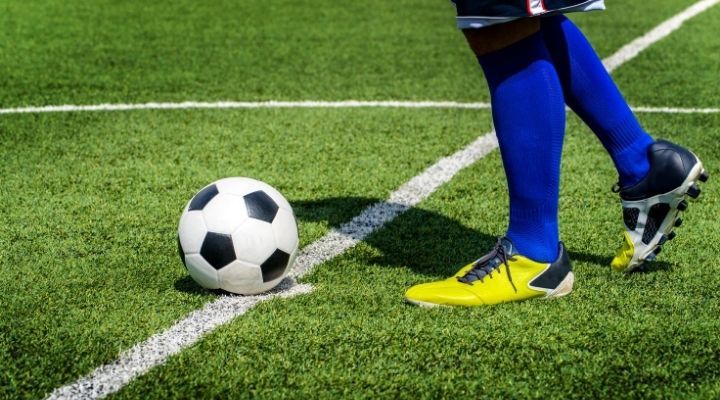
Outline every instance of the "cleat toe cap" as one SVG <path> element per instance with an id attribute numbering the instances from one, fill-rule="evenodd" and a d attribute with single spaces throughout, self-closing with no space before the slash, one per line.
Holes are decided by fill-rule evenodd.
<path id="1" fill-rule="evenodd" d="M 416 285 L 408 289 L 405 294 L 405 299 L 411 303 L 425 306 L 444 305 L 462 305 L 466 306 L 473 305 L 481 305 L 482 301 L 475 295 L 461 286 L 451 283 L 449 285 L 447 281 L 434 282 Z"/>
<path id="2" fill-rule="evenodd" d="M 611 269 L 617 272 L 622 272 L 626 271 L 630 269 L 630 263 L 632 262 L 635 249 L 634 244 L 627 232 L 624 232 L 623 237 L 623 241 L 622 246 L 618 250 L 616 254 L 611 263 Z"/>

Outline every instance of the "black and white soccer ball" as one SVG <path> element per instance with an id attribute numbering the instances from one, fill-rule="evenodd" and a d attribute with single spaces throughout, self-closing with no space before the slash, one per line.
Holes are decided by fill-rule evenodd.
<path id="1" fill-rule="evenodd" d="M 200 285 L 209 289 L 219 289 L 238 294 L 256 294 L 272 289 L 286 276 L 294 261 L 298 248 L 298 233 L 296 220 L 290 204 L 277 190 L 265 183 L 254 179 L 242 177 L 220 179 L 200 190 L 186 206 L 179 221 L 178 242 L 180 256 L 190 275 Z"/>

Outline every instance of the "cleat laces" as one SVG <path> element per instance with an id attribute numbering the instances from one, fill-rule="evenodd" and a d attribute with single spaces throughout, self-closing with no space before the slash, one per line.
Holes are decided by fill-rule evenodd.
<path id="1" fill-rule="evenodd" d="M 499 269 L 501 265 L 505 265 L 509 281 L 516 293 L 518 293 L 511 276 L 510 269 L 508 261 L 515 261 L 514 257 L 508 255 L 502 243 L 502 239 L 499 238 L 492 251 L 475 262 L 472 269 L 463 276 L 457 278 L 459 282 L 465 283 L 471 285 L 478 280 L 482 283 L 486 277 L 492 278 L 492 273 L 496 270 L 500 273 Z"/>

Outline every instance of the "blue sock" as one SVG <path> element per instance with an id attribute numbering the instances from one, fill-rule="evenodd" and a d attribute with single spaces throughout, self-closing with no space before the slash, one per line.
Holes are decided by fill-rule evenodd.
<path id="1" fill-rule="evenodd" d="M 552 262 L 557 258 L 559 241 L 558 224 L 558 207 L 560 163 L 565 126 L 565 114 L 562 88 L 541 34 L 537 33 L 512 45 L 478 58 L 486 77 L 491 94 L 492 114 L 507 180 L 510 200 L 510 220 L 506 236 L 513 242 L 520 254 L 539 262 Z"/>
<path id="2" fill-rule="evenodd" d="M 610 155 L 618 172 L 621 187 L 631 186 L 640 181 L 649 170 L 647 149 L 654 141 L 642 128 L 597 55 L 580 30 L 564 15 L 542 18 L 541 29 L 562 85 L 566 102 L 596 134 Z"/>

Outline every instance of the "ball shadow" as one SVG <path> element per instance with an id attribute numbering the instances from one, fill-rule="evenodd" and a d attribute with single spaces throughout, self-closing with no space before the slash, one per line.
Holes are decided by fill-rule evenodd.
<path id="1" fill-rule="evenodd" d="M 468 227 L 459 221 L 433 211 L 412 207 L 362 240 L 377 249 L 379 254 L 368 261 L 374 264 L 392 267 L 406 267 L 431 278 L 444 278 L 456 272 L 459 268 L 483 255 L 493 246 L 497 239 L 494 235 Z M 382 201 L 374 198 L 348 196 L 311 200 L 295 200 L 292 204 L 297 219 L 301 222 L 327 222 L 330 226 L 337 227 L 349 221 L 361 213 L 364 209 Z M 570 250 L 569 255 L 573 261 L 590 264 L 603 268 L 608 268 L 612 257 L 608 255 L 600 255 Z M 189 275 L 176 280 L 175 287 L 178 290 L 194 294 L 201 294 L 209 292 L 196 284 Z M 673 268 L 672 264 L 665 262 L 654 262 L 638 272 L 642 273 Z M 223 291 L 210 290 L 216 294 L 229 294 Z"/>
<path id="2" fill-rule="evenodd" d="M 176 280 L 174 284 L 175 289 L 179 291 L 195 295 L 203 295 L 208 293 L 209 291 L 196 283 L 189 274 Z"/>

